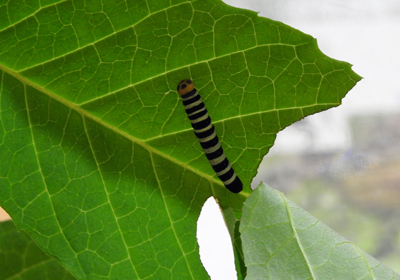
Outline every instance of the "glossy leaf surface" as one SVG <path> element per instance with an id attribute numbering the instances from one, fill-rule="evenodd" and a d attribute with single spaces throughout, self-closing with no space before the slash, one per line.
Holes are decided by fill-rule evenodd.
<path id="1" fill-rule="evenodd" d="M 259 17 L 254 12 L 233 8 L 218 0 L 194 1 L 75 1 L 45 1 L 39 5 L 36 1 L 8 2 L 0 8 L 0 69 L 1 73 L 0 124 L 0 202 L 18 227 L 27 231 L 45 252 L 55 257 L 78 279 L 146 279 L 202 279 L 208 277 L 199 259 L 195 233 L 198 215 L 205 200 L 212 195 L 218 198 L 224 210 L 232 209 L 232 223 L 240 217 L 242 204 L 251 191 L 249 185 L 261 160 L 273 144 L 277 132 L 305 116 L 339 105 L 341 100 L 360 78 L 350 68 L 349 64 L 326 57 L 317 47 L 315 39 L 281 23 Z M 193 79 L 209 111 L 227 156 L 245 185 L 245 190 L 237 196 L 226 191 L 208 163 L 192 130 L 176 90 L 176 84 L 185 77 Z"/>
<path id="2" fill-rule="evenodd" d="M 261 183 L 245 203 L 240 228 L 247 273 L 246 279 L 260 279 L 261 274 L 264 279 L 380 279 L 400 279 L 400 276 L 390 269 L 384 266 L 378 261 L 362 251 L 355 245 L 348 241 L 328 227 L 287 199 L 280 193 Z"/>

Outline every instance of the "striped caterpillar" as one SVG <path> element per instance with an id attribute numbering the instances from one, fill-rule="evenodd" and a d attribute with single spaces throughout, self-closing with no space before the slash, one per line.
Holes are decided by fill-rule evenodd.
<path id="1" fill-rule="evenodd" d="M 214 127 L 208 114 L 206 107 L 197 91 L 194 87 L 193 81 L 189 79 L 185 79 L 178 84 L 177 91 L 182 98 L 184 107 L 196 135 L 210 164 L 220 179 L 228 190 L 234 193 L 238 193 L 243 190 L 243 185 L 241 181 L 234 171 L 223 150 L 220 143 Z"/>

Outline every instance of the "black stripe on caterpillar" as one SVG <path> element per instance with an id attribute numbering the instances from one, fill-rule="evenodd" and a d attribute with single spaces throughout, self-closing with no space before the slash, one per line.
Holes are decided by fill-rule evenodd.
<path id="1" fill-rule="evenodd" d="M 217 175 L 228 190 L 234 193 L 238 193 L 243 190 L 243 185 L 241 181 L 234 171 L 223 150 L 220 143 L 214 127 L 208 114 L 206 107 L 197 91 L 194 87 L 193 81 L 189 79 L 185 79 L 178 84 L 177 91 L 182 98 L 184 107 L 193 128 L 194 132 L 200 143 L 207 158 Z"/>

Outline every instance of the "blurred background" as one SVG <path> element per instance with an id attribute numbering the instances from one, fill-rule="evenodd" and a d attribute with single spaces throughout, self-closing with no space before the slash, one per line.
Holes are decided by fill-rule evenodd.
<path id="1" fill-rule="evenodd" d="M 280 21 L 316 38 L 320 49 L 331 58 L 348 62 L 354 65 L 352 69 L 364 78 L 346 95 L 339 107 L 308 117 L 279 133 L 274 145 L 259 167 L 258 172 L 251 185 L 254 189 L 261 181 L 285 194 L 288 198 L 387 266 L 400 273 L 400 56 L 399 52 L 400 38 L 400 1 L 396 0 L 244 0 L 223 0 L 226 4 L 259 12 L 260 16 Z M 227 263 L 225 274 L 221 273 L 221 262 L 225 259 L 233 262 L 233 258 L 220 257 L 217 265 L 212 264 L 207 268 L 213 279 L 237 279 L 234 273 L 227 278 L 227 271 L 231 271 L 233 264 Z M 204 218 L 210 222 L 216 215 L 219 208 L 209 211 L 211 200 L 203 210 Z M 224 249 L 215 249 L 221 243 L 210 237 L 204 241 L 211 246 L 210 253 L 215 254 Z M 202 227 L 199 223 L 198 234 L 199 238 L 209 230 L 215 231 L 215 225 Z M 201 255 L 206 252 L 200 240 Z M 232 249 L 228 246 L 225 250 L 230 253 Z M 212 256 L 202 256 L 202 260 L 207 259 Z"/>

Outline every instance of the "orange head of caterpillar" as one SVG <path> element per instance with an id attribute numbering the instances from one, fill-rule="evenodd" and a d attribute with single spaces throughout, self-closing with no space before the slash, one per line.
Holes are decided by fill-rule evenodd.
<path id="1" fill-rule="evenodd" d="M 186 80 L 182 80 L 178 85 L 177 90 L 180 96 L 182 96 L 194 90 L 194 86 L 193 81 L 189 79 L 184 79 Z"/>

